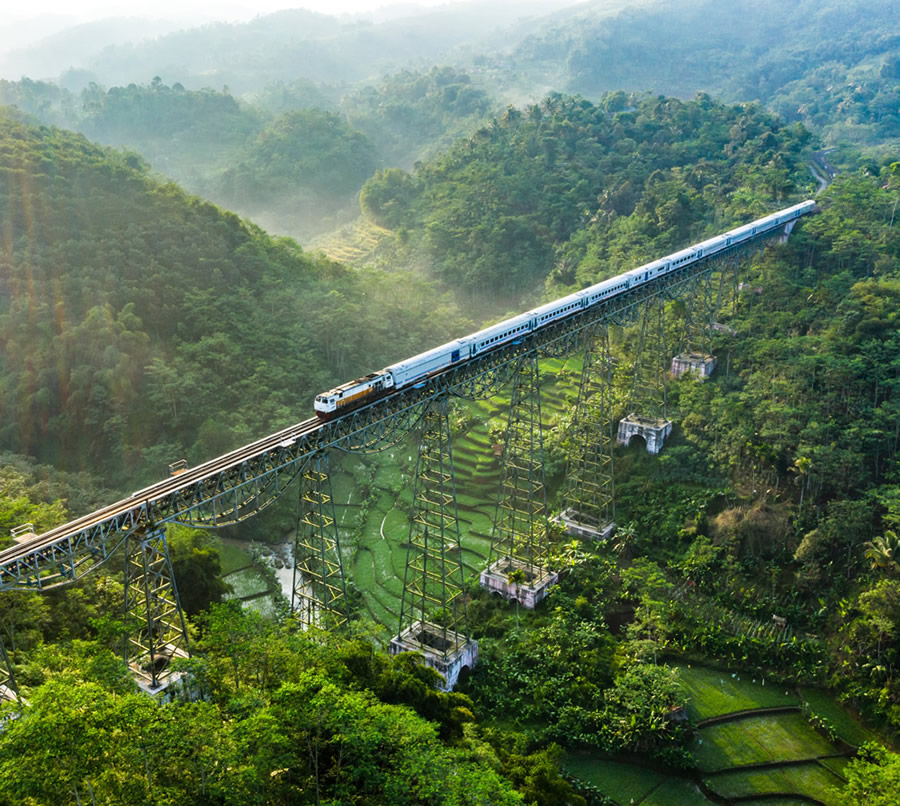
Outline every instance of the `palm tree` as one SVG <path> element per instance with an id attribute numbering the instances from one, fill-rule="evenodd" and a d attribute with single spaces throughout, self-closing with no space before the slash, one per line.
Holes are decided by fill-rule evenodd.
<path id="1" fill-rule="evenodd" d="M 616 530 L 612 547 L 615 552 L 624 559 L 628 559 L 634 543 L 637 537 L 637 526 L 635 522 L 631 521 Z"/>
<path id="2" fill-rule="evenodd" d="M 873 569 L 883 569 L 887 571 L 893 571 L 900 568 L 900 538 L 893 530 L 886 530 L 884 535 L 876 537 L 865 544 L 867 550 L 865 556 L 870 562 Z"/>

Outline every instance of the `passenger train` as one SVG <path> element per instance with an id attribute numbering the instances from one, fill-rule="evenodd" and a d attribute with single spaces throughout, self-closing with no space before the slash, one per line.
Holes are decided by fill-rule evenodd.
<path id="1" fill-rule="evenodd" d="M 316 397 L 314 407 L 318 418 L 326 420 L 375 400 L 391 392 L 420 382 L 432 375 L 513 341 L 624 292 L 681 269 L 697 260 L 711 256 L 766 232 L 788 224 L 815 209 L 815 201 L 809 200 L 785 209 L 670 255 L 464 337 L 450 342 L 337 387 Z"/>

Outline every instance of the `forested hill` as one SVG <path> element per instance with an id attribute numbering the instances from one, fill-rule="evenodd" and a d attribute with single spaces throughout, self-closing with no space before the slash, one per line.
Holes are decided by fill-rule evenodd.
<path id="1" fill-rule="evenodd" d="M 896 3 L 891 0 L 798 0 L 788 3 L 777 0 L 677 0 L 630 8 L 614 16 L 590 8 L 561 24 L 548 19 L 546 26 L 521 42 L 508 57 L 497 59 L 497 75 L 507 75 L 511 64 L 527 77 L 527 84 L 552 81 L 556 86 L 591 97 L 612 89 L 647 90 L 688 98 L 700 90 L 731 101 L 760 101 L 791 120 L 803 120 L 810 128 L 825 129 L 831 139 L 873 144 L 900 137 L 900 71 L 900 32 Z"/>
<path id="2" fill-rule="evenodd" d="M 14 105 L 40 122 L 78 131 L 103 144 L 138 151 L 159 174 L 172 178 L 188 190 L 253 219 L 269 231 L 304 239 L 332 230 L 358 216 L 358 190 L 378 166 L 393 165 L 410 166 L 477 128 L 488 115 L 501 107 L 465 73 L 444 66 L 422 73 L 404 71 L 345 95 L 338 106 L 339 92 L 334 88 L 319 88 L 305 80 L 279 81 L 241 101 L 226 90 L 187 90 L 178 80 L 169 85 L 156 76 L 146 84 L 105 88 L 93 83 L 76 93 L 50 83 L 26 79 L 0 82 L 0 104 Z"/>
<path id="3" fill-rule="evenodd" d="M 514 305 L 536 296 L 548 278 L 556 291 L 609 276 L 712 231 L 719 231 L 786 202 L 794 194 L 811 192 L 810 179 L 803 157 L 811 136 L 803 126 L 787 126 L 758 106 L 724 106 L 703 95 L 689 102 L 657 96 L 610 93 L 594 104 L 582 98 L 555 94 L 523 111 L 510 107 L 505 114 L 410 175 L 397 169 L 380 172 L 362 187 L 362 211 L 378 224 L 397 231 L 395 261 L 424 267 L 469 301 Z"/>
<path id="4" fill-rule="evenodd" d="M 59 467 L 96 470 L 118 486 L 158 477 L 174 458 L 203 459 L 310 415 L 312 395 L 334 382 L 413 353 L 421 344 L 468 327 L 428 286 L 413 279 L 357 272 L 306 254 L 292 241 L 273 239 L 236 216 L 150 177 L 139 156 L 99 148 L 80 136 L 53 128 L 29 126 L 7 111 L 0 114 L 0 386 L 0 449 L 31 455 Z"/>

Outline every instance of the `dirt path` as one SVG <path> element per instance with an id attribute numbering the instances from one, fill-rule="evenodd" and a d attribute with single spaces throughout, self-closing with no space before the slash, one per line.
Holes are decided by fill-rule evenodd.
<path id="1" fill-rule="evenodd" d="M 815 195 L 819 195 L 824 190 L 828 187 L 838 172 L 827 160 L 827 154 L 835 150 L 835 147 L 830 147 L 813 153 L 809 163 L 809 168 L 810 172 L 817 182 L 819 186 Z"/>

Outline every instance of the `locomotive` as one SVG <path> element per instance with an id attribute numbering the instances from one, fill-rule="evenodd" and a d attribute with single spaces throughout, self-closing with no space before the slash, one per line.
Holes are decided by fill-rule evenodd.
<path id="1" fill-rule="evenodd" d="M 790 223 L 815 210 L 815 201 L 808 200 L 634 269 L 459 339 L 447 343 L 317 395 L 314 404 L 316 415 L 325 421 L 371 402 L 391 392 L 423 381 L 430 376 L 534 332 L 599 303 L 705 258 Z"/>

